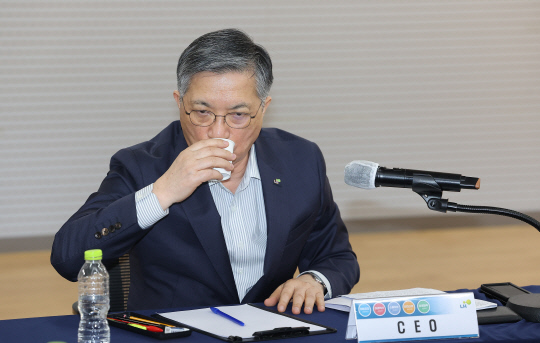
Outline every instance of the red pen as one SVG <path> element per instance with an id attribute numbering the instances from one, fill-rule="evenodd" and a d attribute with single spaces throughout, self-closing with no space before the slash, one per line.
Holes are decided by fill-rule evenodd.
<path id="1" fill-rule="evenodd" d="M 140 327 L 152 332 L 164 332 L 164 330 L 163 329 L 156 326 L 137 323 L 132 322 L 118 319 L 109 317 L 106 317 L 110 320 L 126 323 L 133 326 Z"/>

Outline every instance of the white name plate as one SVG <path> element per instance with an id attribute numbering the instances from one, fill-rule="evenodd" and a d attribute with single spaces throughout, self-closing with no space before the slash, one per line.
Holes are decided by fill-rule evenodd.
<path id="1" fill-rule="evenodd" d="M 360 342 L 385 342 L 430 339 L 457 338 L 472 338 L 479 337 L 479 332 L 474 297 L 473 293 L 452 293 L 439 295 L 356 300 L 352 301 L 347 334 L 347 339 L 356 339 Z"/>

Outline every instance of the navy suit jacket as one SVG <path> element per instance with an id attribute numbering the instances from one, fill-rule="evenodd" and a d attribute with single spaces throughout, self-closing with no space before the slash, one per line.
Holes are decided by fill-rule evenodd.
<path id="1" fill-rule="evenodd" d="M 142 230 L 136 221 L 135 192 L 154 182 L 168 169 L 179 153 L 187 147 L 180 124 L 176 120 L 151 140 L 120 151 L 112 157 L 109 172 L 99 188 L 56 234 L 51 255 L 51 263 L 61 275 L 74 282 L 83 263 L 84 251 L 88 249 L 102 249 L 105 263 L 130 252 L 131 280 L 128 308 L 132 310 L 140 309 L 237 304 L 239 300 L 218 213 L 207 183 L 202 184 L 183 202 L 172 205 L 167 216 L 148 229 Z M 313 270 L 321 272 L 328 278 L 334 295 L 347 294 L 359 279 L 359 266 L 349 243 L 348 234 L 332 196 L 322 155 L 316 144 L 278 129 L 262 129 L 255 146 L 262 185 L 267 221 L 267 245 L 263 276 L 249 291 L 242 302 L 261 302 L 281 284 L 293 276 L 297 267 L 300 271 Z"/>

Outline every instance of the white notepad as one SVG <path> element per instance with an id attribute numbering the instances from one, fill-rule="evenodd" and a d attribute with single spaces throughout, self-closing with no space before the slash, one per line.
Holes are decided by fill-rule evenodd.
<path id="1" fill-rule="evenodd" d="M 219 336 L 223 339 L 233 336 L 238 336 L 245 340 L 253 337 L 254 332 L 272 330 L 276 328 L 289 327 L 309 327 L 310 333 L 323 332 L 328 332 L 328 328 L 296 319 L 277 313 L 265 310 L 251 305 L 245 304 L 243 305 L 228 306 L 216 307 L 221 311 L 239 320 L 245 324 L 244 326 L 239 325 L 221 316 L 214 313 L 208 308 L 193 310 L 163 313 L 158 314 L 161 316 L 213 335 Z"/>
<path id="2" fill-rule="evenodd" d="M 349 313 L 352 300 L 357 299 L 369 299 L 393 297 L 413 296 L 430 295 L 444 294 L 445 292 L 436 289 L 418 288 L 413 288 L 401 290 L 383 291 L 364 293 L 357 293 L 340 296 L 329 300 L 325 302 L 325 307 L 347 312 Z M 491 302 L 479 299 L 475 299 L 476 307 L 477 311 L 497 307 L 496 303 Z"/>

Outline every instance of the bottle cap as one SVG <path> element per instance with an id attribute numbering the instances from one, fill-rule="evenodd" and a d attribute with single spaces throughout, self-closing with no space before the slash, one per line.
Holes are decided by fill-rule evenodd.
<path id="1" fill-rule="evenodd" d="M 102 258 L 102 250 L 100 249 L 95 249 L 91 250 L 86 250 L 84 256 L 85 260 L 101 260 Z"/>

